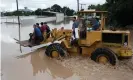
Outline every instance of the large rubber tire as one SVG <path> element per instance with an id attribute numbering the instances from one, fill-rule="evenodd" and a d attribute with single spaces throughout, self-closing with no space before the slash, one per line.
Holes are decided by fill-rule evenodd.
<path id="1" fill-rule="evenodd" d="M 52 56 L 52 52 L 55 51 L 57 51 L 61 57 L 64 57 L 65 56 L 65 52 L 62 46 L 60 46 L 62 45 L 58 43 L 54 43 L 50 45 L 46 48 L 45 54 L 49 57 L 50 57 L 54 58 Z"/>
<path id="2" fill-rule="evenodd" d="M 118 60 L 114 52 L 111 50 L 107 48 L 100 48 L 96 49 L 92 54 L 91 57 L 92 61 L 93 59 L 96 63 L 99 56 L 103 56 L 103 55 L 107 57 L 109 63 L 113 65 L 116 65 L 117 60 Z"/>

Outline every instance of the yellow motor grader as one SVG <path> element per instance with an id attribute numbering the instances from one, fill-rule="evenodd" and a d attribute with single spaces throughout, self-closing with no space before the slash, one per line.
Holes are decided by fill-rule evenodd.
<path id="1" fill-rule="evenodd" d="M 115 65 L 118 58 L 131 58 L 133 52 L 132 51 L 130 44 L 130 31 L 122 31 L 118 30 L 114 31 L 112 30 L 108 30 L 104 29 L 106 18 L 105 13 L 106 15 L 107 11 L 79 11 L 78 14 L 78 18 L 80 15 L 80 25 L 82 25 L 78 27 L 79 31 L 78 29 L 79 38 L 75 39 L 72 40 L 72 31 L 71 29 L 57 30 L 56 28 L 51 31 L 51 37 L 47 39 L 46 39 L 40 44 L 45 44 L 49 42 L 51 42 L 51 44 L 46 47 L 45 54 L 49 57 L 53 58 L 64 57 L 68 54 L 70 55 L 70 56 L 74 54 L 79 55 L 87 56 L 91 58 L 93 60 L 99 63 L 109 63 L 113 65 Z M 91 27 L 90 24 L 87 24 L 85 18 L 81 17 L 90 14 L 92 13 L 96 13 L 101 14 L 100 17 L 101 18 L 100 25 L 99 29 L 95 30 L 91 30 L 90 27 Z M 60 43 L 54 43 L 54 41 L 60 41 Z M 43 35 L 46 36 L 46 34 Z"/>

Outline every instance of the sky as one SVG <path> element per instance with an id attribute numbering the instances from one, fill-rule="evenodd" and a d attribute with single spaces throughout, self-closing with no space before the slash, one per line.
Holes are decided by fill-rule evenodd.
<path id="1" fill-rule="evenodd" d="M 61 6 L 61 7 L 66 6 L 70 8 L 75 10 L 76 12 L 77 10 L 77 0 L 18 0 L 19 4 L 19 9 L 23 9 L 24 7 L 28 7 L 28 9 L 34 10 L 38 8 L 45 9 L 43 8 L 47 8 L 55 4 L 57 4 Z M 16 0 L 0 0 L 1 1 L 0 4 L 0 11 L 11 11 L 16 10 Z M 87 9 L 87 6 L 91 4 L 101 4 L 105 3 L 106 0 L 79 0 L 80 3 L 85 4 L 87 4 L 82 7 L 85 9 Z"/>

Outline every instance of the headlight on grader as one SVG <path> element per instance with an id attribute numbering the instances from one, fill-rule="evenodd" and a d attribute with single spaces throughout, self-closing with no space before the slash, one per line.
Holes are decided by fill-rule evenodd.
<path id="1" fill-rule="evenodd" d="M 127 58 L 128 58 L 132 57 L 133 53 L 132 49 L 126 48 L 125 49 L 121 49 L 120 52 L 120 57 Z"/>

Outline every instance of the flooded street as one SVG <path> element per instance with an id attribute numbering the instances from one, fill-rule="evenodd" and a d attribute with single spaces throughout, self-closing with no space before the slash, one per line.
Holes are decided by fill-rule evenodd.
<path id="1" fill-rule="evenodd" d="M 74 74 L 70 69 L 64 67 L 60 64 L 59 64 L 54 60 L 52 60 L 48 58 L 44 55 L 44 49 L 35 51 L 36 52 L 30 52 L 31 49 L 30 48 L 26 48 L 22 47 L 22 53 L 20 53 L 19 49 L 19 45 L 15 43 L 14 38 L 18 39 L 18 29 L 17 24 L 8 24 L 2 23 L 1 26 L 1 47 L 2 45 L 1 52 L 2 53 L 1 56 L 2 56 L 1 63 L 2 67 L 1 65 L 2 80 L 45 80 L 43 79 L 50 80 L 58 80 L 62 79 L 71 80 L 79 80 L 79 77 L 75 75 Z M 27 26 L 21 26 L 21 40 L 24 40 L 29 39 L 29 32 L 30 34 L 33 30 L 33 29 L 32 25 L 35 23 L 32 24 Z M 53 23 L 52 23 L 47 24 L 52 28 L 56 28 L 55 27 L 59 29 L 59 28 L 64 26 L 65 28 L 70 29 L 72 24 L 72 22 L 68 21 L 66 22 L 57 24 Z"/>
<path id="2" fill-rule="evenodd" d="M 133 63 L 133 59 L 126 61 L 120 61 L 118 65 L 114 67 L 109 65 L 104 65 L 98 64 L 94 62 L 87 57 L 83 57 L 79 56 L 63 59 L 63 61 L 58 60 L 54 59 L 50 59 L 47 57 L 46 57 L 44 53 L 46 51 L 43 48 L 33 52 L 30 52 L 30 48 L 26 48 L 22 47 L 23 53 L 20 53 L 19 49 L 19 45 L 15 43 L 14 39 L 12 38 L 17 38 L 18 40 L 18 28 L 16 24 L 6 24 L 2 23 L 1 26 L 1 51 L 2 49 L 1 56 L 1 64 L 2 80 L 133 80 L 133 68 L 130 67 L 126 64 L 124 63 L 129 63 L 127 64 Z M 29 26 L 22 26 L 21 31 L 21 40 L 25 40 L 29 38 L 29 32 L 30 34 L 33 30 L 32 24 Z M 66 22 L 58 24 L 50 23 L 47 24 L 52 28 L 58 28 L 63 27 L 66 29 L 71 29 L 72 21 L 66 21 Z M 131 41 L 132 47 L 133 49 L 133 37 L 131 37 Z M 132 35 L 130 36 L 133 36 L 133 32 L 132 30 Z"/>

